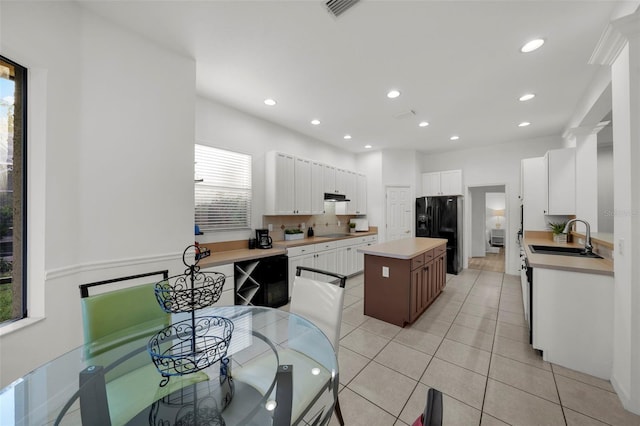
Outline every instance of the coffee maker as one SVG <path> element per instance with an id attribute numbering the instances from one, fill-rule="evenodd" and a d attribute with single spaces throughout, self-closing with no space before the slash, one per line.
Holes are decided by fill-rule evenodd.
<path id="1" fill-rule="evenodd" d="M 272 238 L 267 234 L 269 233 L 268 229 L 256 229 L 256 244 L 258 248 L 263 249 L 268 249 L 272 248 Z"/>

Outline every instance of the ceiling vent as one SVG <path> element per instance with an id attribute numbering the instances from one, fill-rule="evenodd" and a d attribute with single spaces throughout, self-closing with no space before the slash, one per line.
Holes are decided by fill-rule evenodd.
<path id="1" fill-rule="evenodd" d="M 360 0 L 330 0 L 326 2 L 327 9 L 336 17 L 339 16 L 358 2 Z"/>

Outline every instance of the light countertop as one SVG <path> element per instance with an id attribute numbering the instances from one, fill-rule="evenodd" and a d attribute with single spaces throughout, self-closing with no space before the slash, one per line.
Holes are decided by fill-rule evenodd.
<path id="1" fill-rule="evenodd" d="M 237 262 L 273 256 L 286 254 L 286 250 L 275 246 L 270 249 L 242 249 L 214 252 L 212 252 L 211 255 L 199 261 L 198 266 L 204 268 L 222 265 Z"/>
<path id="2" fill-rule="evenodd" d="M 613 276 L 613 261 L 610 259 L 602 259 L 586 258 L 558 255 L 536 254 L 531 252 L 528 245 L 564 246 L 562 247 L 585 247 L 581 244 L 573 243 L 556 243 L 552 240 L 546 238 L 532 237 L 524 237 L 523 244 L 530 267 L 563 270 L 569 271 Z"/>
<path id="3" fill-rule="evenodd" d="M 331 241 L 350 239 L 367 236 L 377 235 L 377 232 L 371 231 L 365 232 L 359 232 L 347 234 L 341 237 L 324 237 L 322 236 L 306 237 L 300 240 L 293 240 L 289 241 L 281 240 L 273 242 L 274 247 L 287 248 L 305 245 L 320 243 L 325 243 Z"/>
<path id="4" fill-rule="evenodd" d="M 213 267 L 236 262 L 286 254 L 286 249 L 292 247 L 304 245 L 356 238 L 365 236 L 378 235 L 374 230 L 367 232 L 358 232 L 340 237 L 321 237 L 323 236 L 306 237 L 300 240 L 286 241 L 273 241 L 273 248 L 269 249 L 251 249 L 246 248 L 227 250 L 212 250 L 211 255 L 201 260 L 198 264 L 201 268 Z M 207 243 L 203 243 L 202 246 L 207 247 Z"/>
<path id="5" fill-rule="evenodd" d="M 358 249 L 359 252 L 370 255 L 401 259 L 410 259 L 437 247 L 447 243 L 447 239 L 431 238 L 408 238 L 406 239 L 396 240 L 365 247 Z"/>

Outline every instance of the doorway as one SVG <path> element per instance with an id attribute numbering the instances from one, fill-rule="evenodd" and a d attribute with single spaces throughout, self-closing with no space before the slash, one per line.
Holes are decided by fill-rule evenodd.
<path id="1" fill-rule="evenodd" d="M 413 214 L 414 200 L 412 196 L 411 188 L 407 186 L 388 186 L 386 189 L 386 241 L 390 241 L 412 237 L 413 222 Z"/>
<path id="2" fill-rule="evenodd" d="M 506 223 L 506 200 L 505 185 L 493 185 L 469 188 L 471 203 L 471 221 L 470 225 L 471 249 L 467 268 L 499 272 L 505 272 L 508 227 Z"/>

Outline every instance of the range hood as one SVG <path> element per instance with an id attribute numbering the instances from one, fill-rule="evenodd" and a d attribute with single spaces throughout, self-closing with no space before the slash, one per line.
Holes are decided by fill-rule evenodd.
<path id="1" fill-rule="evenodd" d="M 341 194 L 329 193 L 325 193 L 324 196 L 324 201 L 327 202 L 349 202 L 350 200 L 346 198 L 346 196 Z"/>

